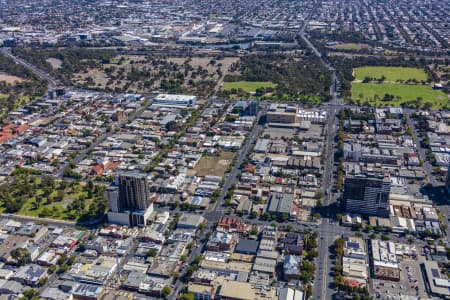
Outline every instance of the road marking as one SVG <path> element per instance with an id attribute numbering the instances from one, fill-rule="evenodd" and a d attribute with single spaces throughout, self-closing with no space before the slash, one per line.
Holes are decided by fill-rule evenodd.
<path id="1" fill-rule="evenodd" d="M 323 276 L 322 281 L 322 295 L 321 293 L 322 298 L 321 299 L 325 300 L 326 298 L 326 283 L 327 273 L 326 275 L 327 269 L 328 252 L 326 249 L 324 260 L 322 265 L 325 267 L 323 267 L 322 276 Z M 326 241 L 328 241 L 328 238 L 326 238 Z M 325 273 L 325 277 L 324 275 Z"/>

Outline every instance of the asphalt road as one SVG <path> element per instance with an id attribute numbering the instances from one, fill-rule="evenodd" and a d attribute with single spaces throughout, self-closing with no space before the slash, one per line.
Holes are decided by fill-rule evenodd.
<path id="1" fill-rule="evenodd" d="M 48 82 L 50 89 L 55 89 L 58 84 L 58 82 L 47 73 L 22 59 L 13 55 L 10 50 L 9 48 L 0 48 L 0 52 L 4 55 L 11 58 L 12 59 L 17 63 L 23 66 L 37 75 Z"/>
<path id="2" fill-rule="evenodd" d="M 434 186 L 438 186 L 439 184 L 434 175 L 433 174 L 433 168 L 428 159 L 427 158 L 426 149 L 425 149 L 421 146 L 420 139 L 418 135 L 418 132 L 411 119 L 412 110 L 408 109 L 404 109 L 405 114 L 406 112 L 407 119 L 407 123 L 408 127 L 412 129 L 412 134 L 413 140 L 417 148 L 417 151 L 419 155 L 419 157 L 423 163 L 423 168 L 425 172 L 430 183 Z"/>
<path id="3" fill-rule="evenodd" d="M 236 157 L 235 162 L 230 173 L 226 173 L 225 181 L 220 194 L 215 203 L 209 207 L 208 211 L 203 215 L 207 222 L 205 227 L 199 232 L 197 240 L 197 245 L 191 252 L 185 266 L 180 274 L 180 279 L 186 274 L 187 266 L 191 264 L 196 257 L 201 254 L 205 245 L 206 233 L 212 232 L 215 223 L 223 216 L 222 205 L 228 190 L 234 183 L 238 182 L 237 176 L 240 172 L 240 166 L 244 160 L 246 158 L 253 143 L 259 136 L 263 128 L 261 124 L 256 123 L 249 134 L 243 146 L 239 151 Z M 183 286 L 182 280 L 178 279 L 173 287 L 172 293 L 168 299 L 174 300 L 180 292 Z M 258 112 L 256 120 L 258 121 L 261 116 L 266 112 L 267 105 L 264 103 L 263 109 Z"/>
<path id="4" fill-rule="evenodd" d="M 22 222 L 44 222 L 48 224 L 46 225 L 52 226 L 56 226 L 58 227 L 63 226 L 72 227 L 76 227 L 77 225 L 75 222 L 60 220 L 51 219 L 27 216 L 13 214 L 9 214 L 3 213 L 4 214 L 0 214 L 0 218 L 7 219 L 13 219 Z"/>
<path id="5" fill-rule="evenodd" d="M 316 9 L 317 4 L 311 11 L 310 15 L 306 18 L 299 34 L 302 39 L 310 49 L 320 60 L 322 64 L 332 72 L 332 81 L 330 87 L 330 93 L 332 100 L 328 106 L 327 110 L 328 116 L 326 143 L 325 149 L 326 151 L 326 159 L 322 181 L 322 188 L 325 196 L 322 204 L 325 209 L 324 214 L 323 224 L 319 226 L 318 234 L 320 238 L 319 242 L 317 263 L 316 267 L 315 280 L 313 286 L 313 299 L 331 299 L 333 291 L 329 286 L 332 281 L 332 271 L 329 259 L 329 248 L 337 237 L 342 234 L 342 230 L 336 235 L 333 230 L 338 226 L 330 226 L 329 222 L 333 217 L 334 212 L 330 208 L 336 200 L 337 196 L 330 192 L 333 186 L 334 144 L 334 139 L 337 133 L 336 116 L 341 107 L 342 99 L 335 90 L 340 87 L 340 82 L 337 75 L 337 72 L 324 56 L 318 50 L 305 35 L 305 30 L 310 17 Z"/>

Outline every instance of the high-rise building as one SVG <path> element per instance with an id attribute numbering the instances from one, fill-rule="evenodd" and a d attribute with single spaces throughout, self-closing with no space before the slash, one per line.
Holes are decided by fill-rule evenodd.
<path id="1" fill-rule="evenodd" d="M 109 203 L 108 222 L 113 223 L 130 226 L 145 226 L 149 217 L 153 210 L 153 204 L 150 199 L 149 181 L 147 174 L 135 173 L 122 173 L 118 175 L 117 181 L 118 185 L 109 187 L 105 192 L 105 197 Z"/>
<path id="2" fill-rule="evenodd" d="M 390 178 L 388 174 L 380 176 L 373 176 L 365 175 L 351 176 L 346 178 L 344 184 L 343 200 L 347 211 L 362 214 L 383 216 L 387 217 L 389 214 L 389 197 L 391 185 Z"/>
<path id="3" fill-rule="evenodd" d="M 135 209 L 143 210 L 147 209 L 150 203 L 150 196 L 148 176 L 147 174 L 135 173 L 123 173 L 118 175 L 119 189 L 119 210 L 137 210 Z"/>

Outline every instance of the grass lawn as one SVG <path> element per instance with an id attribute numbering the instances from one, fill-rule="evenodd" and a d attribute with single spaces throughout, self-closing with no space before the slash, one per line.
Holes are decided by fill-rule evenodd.
<path id="1" fill-rule="evenodd" d="M 362 49 L 363 47 L 361 45 L 355 44 L 339 44 L 341 45 L 336 45 L 334 48 L 337 50 L 343 50 L 358 51 Z"/>
<path id="2" fill-rule="evenodd" d="M 274 88 L 278 85 L 277 84 L 270 82 L 256 82 L 242 81 L 239 81 L 235 82 L 225 82 L 222 89 L 226 90 L 237 89 L 241 89 L 247 93 L 254 92 L 259 88 L 265 88 L 270 87 Z"/>
<path id="3" fill-rule="evenodd" d="M 87 199 L 87 192 L 83 191 L 81 185 L 77 185 L 79 186 L 75 186 L 73 190 L 71 189 L 66 190 L 66 193 L 62 202 L 54 202 L 50 204 L 41 204 L 36 210 L 34 203 L 37 197 L 30 197 L 27 201 L 17 213 L 17 214 L 36 217 L 40 217 L 39 216 L 44 208 L 50 209 L 54 213 L 49 218 L 64 220 L 71 220 L 65 209 L 75 198 L 82 196 L 86 197 L 85 204 L 86 209 L 92 201 L 92 199 Z M 41 195 L 45 192 L 41 189 L 37 190 L 37 195 Z M 50 196 L 56 196 L 57 192 L 53 191 Z"/>
<path id="4" fill-rule="evenodd" d="M 428 77 L 424 70 L 419 68 L 401 67 L 361 67 L 354 69 L 355 80 L 362 81 L 366 77 L 376 78 L 380 78 L 384 75 L 386 79 L 384 80 L 390 82 L 395 82 L 398 80 L 402 80 L 415 79 L 418 81 L 426 81 Z"/>
<path id="5" fill-rule="evenodd" d="M 42 217 L 54 219 L 77 221 L 80 216 L 79 211 L 70 210 L 66 209 L 77 199 L 83 199 L 84 208 L 83 213 L 88 213 L 89 206 L 95 200 L 92 198 L 88 198 L 88 192 L 85 188 L 86 184 L 84 183 L 67 184 L 63 191 L 63 195 L 60 201 L 56 201 L 58 193 L 58 191 L 62 190 L 60 181 L 55 181 L 55 186 L 48 196 L 45 196 L 45 192 L 43 188 L 40 187 L 42 180 L 38 177 L 32 179 L 37 187 L 30 196 L 27 197 L 20 208 L 15 214 L 36 217 Z M 5 208 L 4 203 L 1 203 L 0 208 L 0 213 L 5 213 Z M 35 203 L 37 199 L 41 199 L 39 204 Z"/>
<path id="6" fill-rule="evenodd" d="M 384 83 L 380 84 L 364 83 L 354 83 L 352 85 L 352 99 L 355 101 L 359 101 L 363 102 L 367 100 L 370 104 L 384 105 L 384 104 L 388 105 L 399 106 L 404 102 L 417 99 L 418 97 L 422 98 L 422 103 L 429 102 L 433 104 L 433 108 L 439 108 L 443 106 L 448 105 L 450 101 L 447 95 L 441 91 L 437 90 L 433 90 L 430 86 L 424 85 L 408 85 Z M 373 96 L 378 95 L 381 100 L 386 93 L 395 96 L 393 100 L 388 102 L 379 100 L 375 101 Z M 400 99 L 396 98 L 398 96 L 402 97 Z M 364 95 L 361 99 L 360 95 Z"/>

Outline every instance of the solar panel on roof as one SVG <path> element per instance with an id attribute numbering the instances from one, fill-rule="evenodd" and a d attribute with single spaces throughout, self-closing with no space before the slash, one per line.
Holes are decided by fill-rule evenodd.
<path id="1" fill-rule="evenodd" d="M 440 278 L 439 273 L 440 275 L 439 270 L 435 269 L 431 269 L 432 276 L 435 278 Z"/>
<path id="2" fill-rule="evenodd" d="M 347 245 L 348 248 L 358 249 L 359 248 L 359 244 L 355 242 L 348 242 Z"/>

